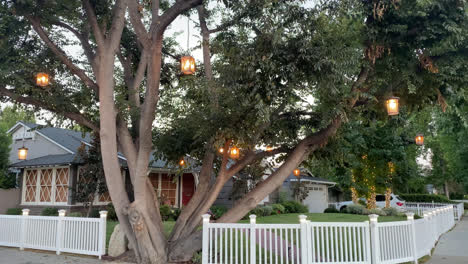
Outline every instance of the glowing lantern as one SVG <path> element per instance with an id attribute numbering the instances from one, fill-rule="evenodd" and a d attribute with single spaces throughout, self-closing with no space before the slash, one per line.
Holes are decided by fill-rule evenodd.
<path id="1" fill-rule="evenodd" d="M 399 113 L 399 98 L 397 97 L 390 97 L 386 102 L 387 111 L 389 116 L 398 115 Z"/>
<path id="2" fill-rule="evenodd" d="M 195 73 L 195 60 L 193 57 L 189 56 L 183 56 L 181 59 L 181 72 L 186 75 L 191 75 Z"/>
<path id="3" fill-rule="evenodd" d="M 418 146 L 422 146 L 424 143 L 424 136 L 422 134 L 418 134 L 415 138 L 415 141 Z"/>
<path id="4" fill-rule="evenodd" d="M 295 176 L 299 178 L 301 174 L 301 171 L 298 169 L 297 169 L 293 170 L 294 177 Z"/>
<path id="5" fill-rule="evenodd" d="M 219 153 L 222 154 L 224 153 L 224 147 L 223 149 L 222 147 L 218 149 Z"/>
<path id="6" fill-rule="evenodd" d="M 48 85 L 49 83 L 49 75 L 45 73 L 38 73 L 36 76 L 36 84 L 39 86 L 44 87 Z"/>
<path id="7" fill-rule="evenodd" d="M 267 146 L 266 149 L 267 152 L 269 152 L 273 150 L 273 147 L 269 146 Z"/>
<path id="8" fill-rule="evenodd" d="M 239 158 L 240 154 L 240 152 L 239 148 L 235 147 L 231 147 L 233 148 L 230 148 L 229 153 L 230 158 L 235 159 Z"/>
<path id="9" fill-rule="evenodd" d="M 28 151 L 28 148 L 22 147 L 23 148 L 19 148 L 18 151 L 18 159 L 21 160 L 26 160 Z"/>
<path id="10" fill-rule="evenodd" d="M 185 167 L 185 161 L 183 158 L 179 161 L 179 165 L 183 167 L 184 165 Z"/>

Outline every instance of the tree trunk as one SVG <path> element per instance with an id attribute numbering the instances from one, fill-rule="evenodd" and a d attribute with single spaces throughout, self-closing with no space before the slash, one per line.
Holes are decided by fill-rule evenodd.
<path id="1" fill-rule="evenodd" d="M 444 186 L 444 191 L 447 198 L 450 199 L 449 186 L 449 182 L 447 181 L 445 181 Z"/>

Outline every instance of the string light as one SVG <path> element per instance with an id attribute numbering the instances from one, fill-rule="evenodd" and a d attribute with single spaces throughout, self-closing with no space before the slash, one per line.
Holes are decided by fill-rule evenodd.
<path id="1" fill-rule="evenodd" d="M 36 76 L 36 85 L 43 87 L 47 86 L 49 83 L 49 75 L 46 73 L 38 73 Z"/>

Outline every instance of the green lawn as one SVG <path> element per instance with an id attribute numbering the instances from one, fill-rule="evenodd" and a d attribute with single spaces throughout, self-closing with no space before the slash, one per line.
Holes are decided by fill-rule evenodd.
<path id="1" fill-rule="evenodd" d="M 320 213 L 310 213 L 304 215 L 307 215 L 307 220 L 314 222 L 359 222 L 368 221 L 369 217 L 365 215 L 342 214 L 338 213 L 332 213 L 328 214 Z M 297 217 L 301 214 L 283 214 L 281 215 L 277 215 L 262 217 L 257 218 L 257 223 L 279 223 L 288 224 L 299 223 L 299 218 Z M 406 220 L 406 217 L 388 216 L 380 216 L 377 221 L 381 222 L 402 221 Z M 118 222 L 114 221 L 108 221 L 106 233 L 107 245 L 115 226 Z M 169 235 L 175 223 L 174 221 L 167 221 L 163 223 L 165 235 L 167 236 Z M 248 223 L 250 220 L 242 220 L 238 222 L 244 223 Z"/>

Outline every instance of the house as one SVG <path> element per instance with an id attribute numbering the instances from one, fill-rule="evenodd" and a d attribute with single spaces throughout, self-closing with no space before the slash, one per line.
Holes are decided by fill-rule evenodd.
<path id="1" fill-rule="evenodd" d="M 80 172 L 83 168 L 78 150 L 83 144 L 91 147 L 91 138 L 89 134 L 65 129 L 45 126 L 24 122 L 19 122 L 7 131 L 11 134 L 13 140 L 10 153 L 10 171 L 17 173 L 18 183 L 20 187 L 20 203 L 18 207 L 30 209 L 32 214 L 39 214 L 45 207 L 54 207 L 66 210 L 70 212 L 84 210 L 84 206 L 73 199 L 73 192 L 80 179 Z M 188 170 L 181 175 L 175 175 L 165 161 L 152 158 L 149 168 L 149 177 L 158 195 L 165 203 L 175 207 L 186 205 L 193 195 L 197 181 L 197 172 Z M 95 197 L 94 204 L 98 206 L 106 205 L 111 201 L 108 192 Z M 122 176 L 126 182 L 130 183 L 129 175 L 124 156 L 119 154 Z M 18 150 L 23 147 L 28 148 L 26 160 L 18 160 Z M 127 183 L 127 188 L 131 189 L 131 185 Z M 129 197 L 131 201 L 134 197 Z"/>
<path id="2" fill-rule="evenodd" d="M 283 183 L 282 186 L 277 189 L 262 200 L 259 204 L 272 204 L 277 202 L 280 195 L 285 195 L 287 200 L 301 200 L 302 204 L 306 205 L 311 213 L 322 213 L 327 208 L 330 201 L 329 194 L 329 188 L 333 187 L 337 184 L 329 180 L 312 176 L 309 172 L 302 170 L 301 174 L 299 178 L 295 176 L 291 173 Z M 217 205 L 221 205 L 227 207 L 231 207 L 234 205 L 235 201 L 232 194 L 239 191 L 235 188 L 236 178 L 235 178 L 228 181 L 223 188 L 215 203 Z M 302 199 L 295 197 L 294 188 L 297 183 L 300 183 L 301 187 L 306 194 L 304 199 Z M 272 172 L 266 172 L 265 179 Z"/>

